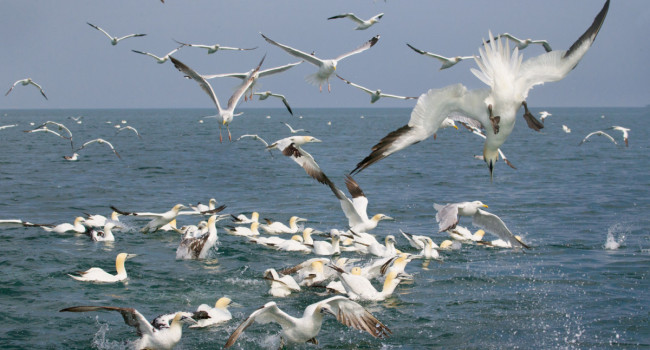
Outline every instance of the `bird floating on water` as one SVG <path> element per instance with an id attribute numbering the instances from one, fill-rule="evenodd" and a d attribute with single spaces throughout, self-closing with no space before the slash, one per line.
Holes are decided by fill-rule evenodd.
<path id="1" fill-rule="evenodd" d="M 192 324 L 189 328 L 202 328 L 206 327 L 219 325 L 224 323 L 233 318 L 228 308 L 232 304 L 232 300 L 227 297 L 223 297 L 218 299 L 213 308 L 206 304 L 202 304 L 197 308 L 197 312 L 206 312 L 208 316 L 207 318 L 199 319 L 196 324 Z"/>
<path id="2" fill-rule="evenodd" d="M 85 271 L 78 272 L 79 276 L 69 274 L 67 275 L 78 281 L 91 282 L 111 283 L 123 281 L 128 278 L 125 266 L 125 261 L 136 256 L 135 254 L 119 253 L 115 259 L 116 272 L 115 276 L 97 267 L 93 267 Z"/>

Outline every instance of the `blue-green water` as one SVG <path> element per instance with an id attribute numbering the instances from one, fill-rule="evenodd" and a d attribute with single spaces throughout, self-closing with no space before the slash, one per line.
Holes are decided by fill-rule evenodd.
<path id="1" fill-rule="evenodd" d="M 518 170 L 497 163 L 494 182 L 490 183 L 487 167 L 472 156 L 482 152 L 482 140 L 464 131 L 441 130 L 436 141 L 430 139 L 378 162 L 355 177 L 369 199 L 369 213 L 386 213 L 397 220 L 383 222 L 372 232 L 381 237 L 403 231 L 431 236 L 437 244 L 448 237 L 437 231 L 432 203 L 482 200 L 534 249 L 522 252 L 465 245 L 461 250 L 443 253 L 444 263 L 415 260 L 407 266 L 415 281 L 401 284 L 389 300 L 363 304 L 394 332 L 392 337 L 381 341 L 327 318 L 318 337 L 320 345 L 300 345 L 307 349 L 538 348 L 650 348 L 650 238 L 649 109 L 551 108 L 542 133 L 535 133 L 520 119 L 502 149 Z M 272 159 L 256 140 L 219 144 L 216 120 L 197 121 L 212 110 L 0 110 L 0 125 L 19 123 L 18 127 L 0 130 L 0 219 L 19 219 L 42 223 L 70 222 L 83 213 L 110 215 L 110 204 L 126 210 L 164 212 L 177 203 L 205 203 L 214 196 L 228 213 L 259 211 L 262 217 L 285 221 L 294 214 L 310 219 L 307 225 L 323 231 L 346 228 L 347 221 L 330 190 L 307 176 L 299 166 L 277 152 Z M 39 228 L 0 229 L 0 322 L 0 344 L 5 348 L 123 348 L 137 336 L 116 312 L 70 314 L 57 311 L 73 305 L 105 305 L 134 307 L 149 318 L 163 313 L 194 309 L 201 303 L 211 304 L 225 294 L 243 306 L 231 309 L 234 319 L 222 327 L 206 330 L 185 329 L 178 349 L 221 348 L 232 331 L 251 312 L 272 299 L 288 313 L 298 316 L 307 305 L 324 298 L 318 290 L 307 290 L 283 299 L 271 297 L 261 273 L 268 267 L 283 268 L 311 257 L 261 248 L 219 230 L 219 245 L 211 260 L 177 261 L 174 254 L 180 238 L 171 232 L 142 235 L 136 230 L 147 222 L 122 217 L 134 229 L 117 233 L 114 244 L 92 242 L 84 236 L 48 233 Z M 343 188 L 343 178 L 382 136 L 408 122 L 410 109 L 307 109 L 295 111 L 304 118 L 291 117 L 283 110 L 247 110 L 230 125 L 234 137 L 255 132 L 270 142 L 290 135 L 280 120 L 309 131 L 324 142 L 305 146 L 332 180 Z M 101 144 L 82 149 L 79 162 L 66 162 L 61 156 L 71 154 L 69 143 L 52 135 L 21 132 L 47 120 L 62 122 L 72 130 L 76 145 L 98 136 L 111 141 L 122 157 L 121 161 Z M 65 274 L 97 266 L 114 272 L 114 258 L 120 251 L 139 255 L 126 263 L 129 282 L 106 285 L 80 283 Z M 251 325 L 234 348 L 277 348 L 279 325 Z M 617 147 L 602 137 L 578 147 L 585 134 L 614 125 L 630 126 L 630 147 Z M 116 135 L 114 125 L 122 120 L 141 131 L 142 139 L 127 131 Z M 604 249 L 609 234 L 622 245 L 616 250 Z M 182 217 L 178 225 L 197 224 L 198 218 Z M 408 243 L 398 236 L 398 248 L 410 252 Z M 84 115 L 80 125 L 67 117 Z M 562 123 L 573 129 L 569 135 L 562 131 Z M 610 131 L 621 145 L 621 133 Z"/>

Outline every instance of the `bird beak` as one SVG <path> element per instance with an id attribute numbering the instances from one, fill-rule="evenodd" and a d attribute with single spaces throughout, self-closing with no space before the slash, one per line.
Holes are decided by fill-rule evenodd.
<path id="1" fill-rule="evenodd" d="M 488 208 L 488 205 L 484 204 L 483 207 Z"/>
<path id="2" fill-rule="evenodd" d="M 295 220 L 297 221 L 295 222 L 307 222 L 308 220 L 304 218 L 299 218 Z"/>
<path id="3" fill-rule="evenodd" d="M 389 216 L 385 216 L 384 215 L 383 220 L 395 220 L 395 219 Z"/>
<path id="4" fill-rule="evenodd" d="M 452 126 L 457 130 L 458 130 L 458 127 L 455 125 Z"/>
<path id="5" fill-rule="evenodd" d="M 321 140 L 314 138 L 313 138 L 311 142 L 323 142 Z"/>
<path id="6" fill-rule="evenodd" d="M 138 255 L 136 254 L 127 254 L 127 255 L 126 259 L 130 259 L 135 257 Z"/>

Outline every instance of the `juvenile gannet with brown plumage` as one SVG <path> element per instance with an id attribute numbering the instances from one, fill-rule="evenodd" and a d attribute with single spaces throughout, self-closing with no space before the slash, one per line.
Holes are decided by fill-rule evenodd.
<path id="1" fill-rule="evenodd" d="M 207 232 L 196 236 L 186 237 L 182 239 L 176 252 L 176 259 L 203 259 L 207 258 L 212 248 L 215 247 L 218 238 L 216 224 L 217 220 L 217 215 L 211 215 L 207 222 Z"/>
<path id="2" fill-rule="evenodd" d="M 127 259 L 135 257 L 135 254 L 119 253 L 115 259 L 116 272 L 115 276 L 97 267 L 93 267 L 85 271 L 78 272 L 79 276 L 69 274 L 67 275 L 78 281 L 90 282 L 113 283 L 123 281 L 128 278 L 124 264 Z"/>
<path id="3" fill-rule="evenodd" d="M 301 318 L 292 317 L 278 308 L 275 302 L 269 302 L 249 315 L 231 335 L 223 348 L 231 347 L 237 340 L 243 331 L 255 322 L 264 324 L 271 322 L 279 323 L 282 328 L 281 339 L 281 346 L 284 342 L 295 343 L 303 343 L 307 342 L 318 344 L 316 337 L 320 331 L 323 320 L 324 314 L 333 315 L 340 323 L 353 328 L 364 331 L 377 338 L 387 338 L 392 332 L 373 315 L 360 305 L 343 296 L 336 296 L 315 303 L 306 307 Z"/>

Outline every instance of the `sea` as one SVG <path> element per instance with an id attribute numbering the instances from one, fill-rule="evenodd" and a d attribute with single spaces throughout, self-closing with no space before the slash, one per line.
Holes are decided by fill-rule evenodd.
<path id="1" fill-rule="evenodd" d="M 383 340 L 341 324 L 327 315 L 318 336 L 319 344 L 288 345 L 300 349 L 650 349 L 650 108 L 532 108 L 534 115 L 543 110 L 552 113 L 539 133 L 528 128 L 522 117 L 501 149 L 516 169 L 498 161 L 492 182 L 486 164 L 473 156 L 482 154 L 483 140 L 462 128 L 440 130 L 436 136 L 392 155 L 354 176 L 368 199 L 368 214 L 384 213 L 395 219 L 381 222 L 372 232 L 381 242 L 388 234 L 396 237 L 398 250 L 418 254 L 398 231 L 430 236 L 438 244 L 450 236 L 438 230 L 433 204 L 480 200 L 489 206 L 487 210 L 497 216 L 532 249 L 500 249 L 464 243 L 459 249 L 440 252 L 442 260 L 413 259 L 405 269 L 414 279 L 402 282 L 391 297 L 381 302 L 359 302 L 393 332 Z M 296 163 L 276 150 L 271 156 L 260 141 L 248 137 L 234 142 L 242 134 L 257 134 L 269 143 L 292 135 L 282 121 L 323 141 L 302 146 L 336 185 L 345 191 L 345 177 L 383 136 L 409 122 L 410 108 L 357 108 L 295 109 L 293 117 L 284 109 L 248 109 L 229 126 L 234 140 L 219 141 L 219 126 L 211 109 L 112 109 L 0 110 L 0 125 L 19 124 L 0 131 L 0 220 L 16 219 L 45 224 L 71 223 L 78 216 L 111 214 L 110 206 L 134 212 L 165 212 L 178 203 L 189 205 L 215 198 L 231 214 L 259 212 L 261 217 L 286 223 L 292 215 L 308 219 L 303 225 L 325 232 L 347 229 L 348 222 L 331 190 L 308 176 Z M 126 349 L 139 337 L 117 312 L 61 313 L 62 308 L 80 305 L 132 307 L 149 319 L 161 314 L 195 310 L 201 304 L 213 304 L 224 295 L 240 305 L 230 308 L 234 319 L 211 329 L 185 329 L 177 349 L 221 349 L 232 332 L 252 312 L 272 300 L 289 315 L 301 316 L 306 306 L 328 297 L 321 288 L 307 289 L 284 298 L 273 298 L 262 275 L 267 268 L 279 270 L 307 260 L 315 255 L 275 251 L 226 233 L 227 219 L 217 223 L 219 243 L 206 260 L 175 260 L 180 235 L 173 232 L 139 233 L 147 220 L 122 216 L 123 230 L 115 232 L 115 243 L 93 242 L 86 235 L 49 233 L 38 227 L 0 228 L 0 343 L 3 349 Z M 138 255 L 126 262 L 128 281 L 111 284 L 82 283 L 67 275 L 98 266 L 114 274 L 116 254 L 122 252 Z M 252 324 L 232 347 L 236 349 L 277 349 L 280 344 L 279 324 Z M 74 149 L 95 138 L 108 140 L 122 158 L 118 158 L 106 145 L 94 143 L 79 151 L 79 161 L 63 160 L 74 152 L 70 142 L 49 133 L 23 133 L 49 120 L 65 124 L 73 134 Z M 617 144 L 597 134 L 579 146 L 585 135 L 600 129 L 614 137 Z M 615 125 L 631 128 L 628 147 L 619 131 L 606 129 Z M 346 251 L 341 255 L 365 264 L 374 258 Z M 197 224 L 202 217 L 182 216 L 177 226 Z M 470 218 L 461 217 L 459 224 L 475 232 Z M 127 124 L 139 130 L 141 139 L 130 130 L 116 131 Z"/>

